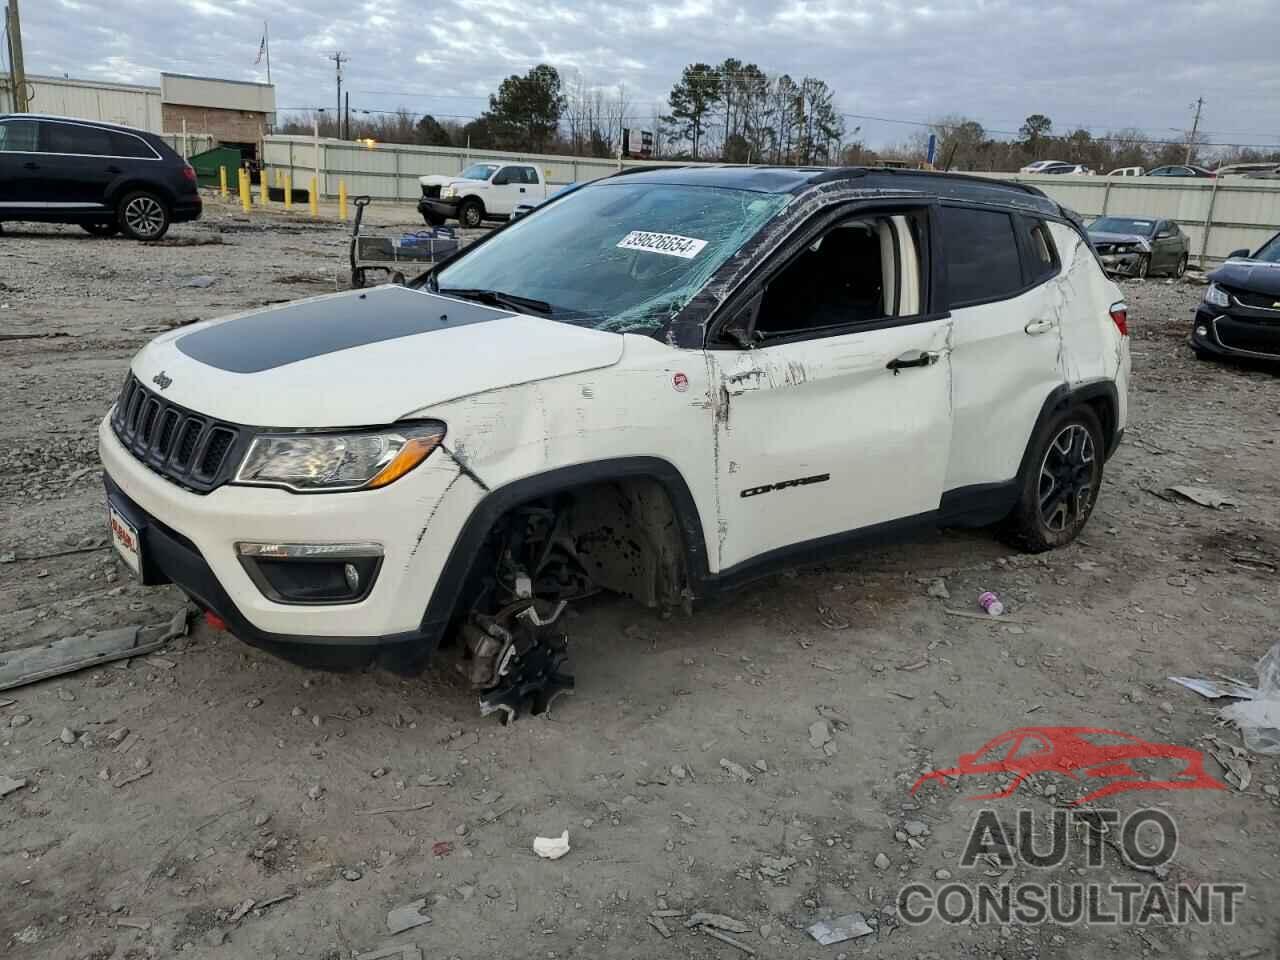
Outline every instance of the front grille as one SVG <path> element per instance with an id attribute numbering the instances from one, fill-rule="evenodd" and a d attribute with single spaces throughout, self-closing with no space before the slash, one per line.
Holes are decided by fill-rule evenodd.
<path id="1" fill-rule="evenodd" d="M 230 479 L 248 441 L 248 433 L 237 425 L 214 420 L 167 401 L 160 395 L 143 386 L 131 373 L 127 378 L 112 416 L 111 426 L 118 439 L 138 460 L 167 479 L 195 492 L 206 493 Z"/>
<path id="2" fill-rule="evenodd" d="M 1099 255 L 1122 254 L 1131 253 L 1135 252 L 1135 247 L 1131 244 L 1105 243 L 1096 243 L 1095 248 Z"/>
<path id="3" fill-rule="evenodd" d="M 440 198 L 441 189 L 441 185 L 423 185 L 421 186 L 423 198 L 436 199 Z"/>
<path id="4" fill-rule="evenodd" d="M 1226 317 L 1222 317 L 1215 320 L 1214 327 L 1219 342 L 1226 348 L 1267 356 L 1280 356 L 1280 325 L 1242 322 Z"/>
<path id="5" fill-rule="evenodd" d="M 1280 313 L 1280 306 L 1276 306 L 1280 299 L 1280 295 L 1270 294 L 1265 294 L 1228 287 L 1224 287 L 1225 292 L 1236 299 L 1241 304 L 1245 306 L 1258 309 L 1271 310 Z"/>

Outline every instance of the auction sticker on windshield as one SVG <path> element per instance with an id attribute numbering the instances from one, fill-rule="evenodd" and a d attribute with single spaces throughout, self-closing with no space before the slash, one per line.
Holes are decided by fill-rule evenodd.
<path id="1" fill-rule="evenodd" d="M 707 241 L 683 236 L 641 231 L 631 231 L 616 246 L 621 249 L 638 250 L 689 259 L 694 258 L 706 245 Z"/>

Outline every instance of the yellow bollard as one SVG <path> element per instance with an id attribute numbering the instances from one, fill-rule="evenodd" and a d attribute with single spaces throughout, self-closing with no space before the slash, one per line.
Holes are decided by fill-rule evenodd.
<path id="1" fill-rule="evenodd" d="M 286 211 L 292 211 L 292 199 L 291 174 L 285 173 L 283 176 L 284 206 Z"/>
<path id="2" fill-rule="evenodd" d="M 309 201 L 310 215 L 313 219 L 318 217 L 318 202 L 319 204 L 317 177 L 311 176 L 309 184 Z"/>
<path id="3" fill-rule="evenodd" d="M 239 190 L 242 208 L 245 213 L 249 213 L 251 209 L 250 186 L 249 177 L 247 171 L 240 167 L 239 174 Z"/>
<path id="4" fill-rule="evenodd" d="M 267 170 L 264 168 L 260 170 L 259 179 L 260 183 L 259 200 L 259 205 L 264 207 L 268 205 L 269 201 L 269 179 L 267 174 Z"/>
<path id="5" fill-rule="evenodd" d="M 347 219 L 347 193 L 344 179 L 340 179 L 338 189 L 338 211 L 339 219 L 345 222 Z"/>
<path id="6" fill-rule="evenodd" d="M 219 167 L 220 191 L 221 197 L 225 200 L 228 196 L 228 186 L 227 171 L 225 165 Z"/>

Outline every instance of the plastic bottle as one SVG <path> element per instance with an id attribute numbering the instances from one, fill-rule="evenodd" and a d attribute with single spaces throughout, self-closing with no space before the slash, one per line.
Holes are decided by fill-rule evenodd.
<path id="1" fill-rule="evenodd" d="M 978 599 L 978 604 L 990 617 L 1000 617 L 1004 612 L 1004 606 L 998 595 L 994 592 L 990 591 L 986 591 L 981 594 Z"/>

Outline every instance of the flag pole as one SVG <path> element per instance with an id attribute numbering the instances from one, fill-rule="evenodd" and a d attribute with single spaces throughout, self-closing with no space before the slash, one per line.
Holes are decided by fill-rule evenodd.
<path id="1" fill-rule="evenodd" d="M 267 81 L 269 86 L 271 83 L 271 69 L 270 60 L 268 23 L 264 19 L 264 44 L 266 61 Z"/>

